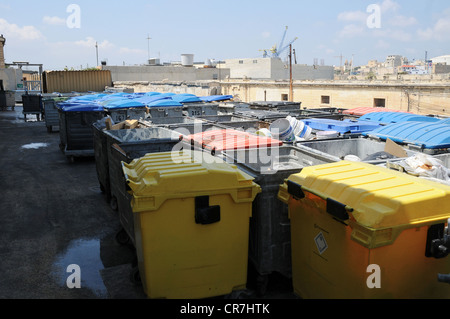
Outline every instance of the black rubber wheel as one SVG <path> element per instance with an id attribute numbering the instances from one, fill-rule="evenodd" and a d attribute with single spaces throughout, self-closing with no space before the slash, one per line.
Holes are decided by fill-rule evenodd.
<path id="1" fill-rule="evenodd" d="M 118 233 L 117 231 L 116 238 L 115 236 L 117 242 L 121 245 L 127 245 L 130 241 L 130 239 L 126 231 L 122 228 Z"/>
<path id="2" fill-rule="evenodd" d="M 130 280 L 133 284 L 137 285 L 141 285 L 142 283 L 141 277 L 140 274 L 139 269 L 136 265 L 136 267 L 133 267 L 130 273 Z"/>

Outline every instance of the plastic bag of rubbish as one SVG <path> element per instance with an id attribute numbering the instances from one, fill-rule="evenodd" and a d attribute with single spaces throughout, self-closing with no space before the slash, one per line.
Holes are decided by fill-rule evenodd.
<path id="1" fill-rule="evenodd" d="M 431 156 L 421 153 L 420 153 L 413 156 L 400 161 L 399 165 L 405 169 L 407 173 L 418 176 L 423 177 L 433 178 L 445 181 L 450 181 L 450 170 L 446 168 L 443 164 L 443 162 Z"/>

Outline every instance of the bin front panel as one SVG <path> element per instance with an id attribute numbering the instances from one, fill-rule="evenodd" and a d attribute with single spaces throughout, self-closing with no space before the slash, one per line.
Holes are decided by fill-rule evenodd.
<path id="1" fill-rule="evenodd" d="M 237 168 L 203 152 L 187 151 L 148 154 L 127 164 L 122 163 L 124 174 L 132 196 L 131 206 L 134 214 L 135 237 L 139 268 L 145 292 L 151 298 L 203 298 L 228 294 L 237 289 L 245 288 L 247 275 L 249 220 L 251 216 L 251 205 L 260 189 L 247 174 L 240 172 Z"/>

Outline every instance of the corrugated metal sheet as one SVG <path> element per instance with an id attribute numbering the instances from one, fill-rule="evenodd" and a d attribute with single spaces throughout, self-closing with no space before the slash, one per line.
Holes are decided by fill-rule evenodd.
<path id="1" fill-rule="evenodd" d="M 98 92 L 103 92 L 107 86 L 112 86 L 112 81 L 111 72 L 108 70 L 88 70 L 84 71 L 45 71 L 43 74 L 43 92 L 46 93 L 60 92 L 58 93 L 83 92 L 93 91 Z"/>

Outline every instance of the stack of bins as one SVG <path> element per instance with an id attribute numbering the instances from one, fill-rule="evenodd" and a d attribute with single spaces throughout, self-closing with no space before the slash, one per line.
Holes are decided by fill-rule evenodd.
<path id="1" fill-rule="evenodd" d="M 332 162 L 325 157 L 309 154 L 294 146 L 282 146 L 280 147 L 228 151 L 224 152 L 226 161 L 233 163 L 241 170 L 253 177 L 255 182 L 261 187 L 262 193 L 258 194 L 253 203 L 252 216 L 250 223 L 249 258 L 255 268 L 258 275 L 257 280 L 257 291 L 260 295 L 264 294 L 268 284 L 269 274 L 276 272 L 291 279 L 291 236 L 287 205 L 277 199 L 279 185 L 292 174 L 299 173 L 304 167 Z"/>
<path id="2" fill-rule="evenodd" d="M 58 109 L 60 132 L 60 148 L 65 155 L 72 161 L 73 161 L 75 157 L 81 157 L 85 156 L 90 157 L 95 155 L 94 148 L 94 133 L 92 125 L 97 121 L 105 117 L 104 110 L 101 106 L 94 104 L 87 103 L 83 104 L 67 103 L 68 101 L 57 104 Z"/>
<path id="3" fill-rule="evenodd" d="M 252 202 L 260 189 L 258 185 L 252 182 L 251 177 L 239 171 L 236 167 L 206 153 L 194 151 L 182 151 L 150 154 L 129 164 L 123 164 L 123 171 L 132 196 L 131 205 L 134 216 L 136 249 L 138 258 L 138 265 L 144 291 L 149 298 L 180 299 L 195 299 L 227 295 L 235 290 L 245 289 L 247 282 L 248 250 L 248 236 Z"/>
<path id="4" fill-rule="evenodd" d="M 336 163 L 305 167 L 301 173 L 290 176 L 280 188 L 279 199 L 288 204 L 292 238 L 292 263 L 294 292 L 303 298 L 332 299 L 422 299 L 450 297 L 450 285 L 438 281 L 438 274 L 447 274 L 450 268 L 448 228 L 448 219 L 450 215 L 450 187 L 365 163 L 343 161 Z"/>

